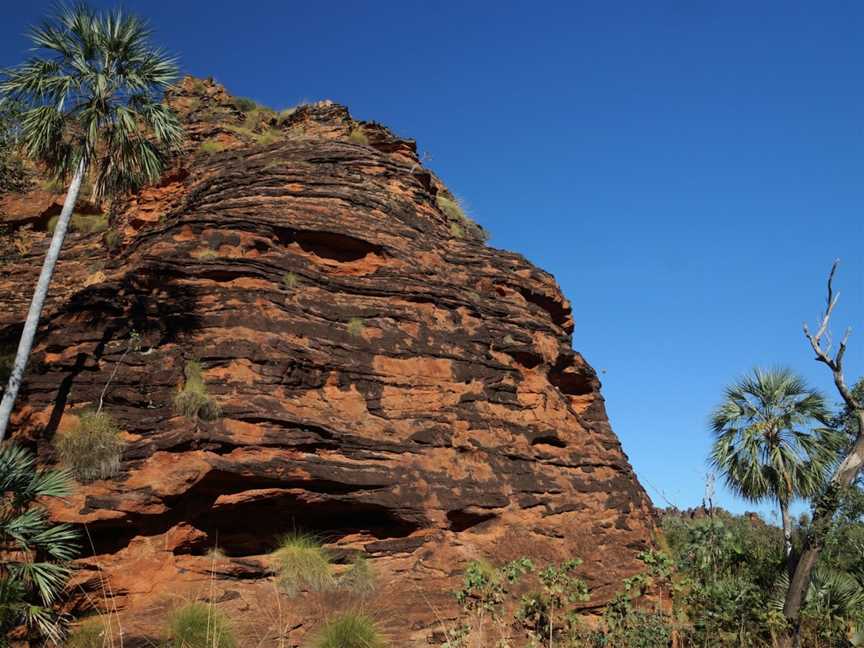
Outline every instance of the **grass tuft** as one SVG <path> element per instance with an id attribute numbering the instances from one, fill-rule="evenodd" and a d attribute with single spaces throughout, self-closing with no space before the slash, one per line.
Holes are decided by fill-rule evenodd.
<path id="1" fill-rule="evenodd" d="M 88 234 L 102 232 L 108 230 L 108 218 L 107 214 L 100 214 L 90 215 L 77 213 L 73 213 L 70 219 L 68 230 L 70 232 L 78 232 Z M 47 231 L 53 233 L 59 219 L 59 215 L 50 218 L 47 224 Z"/>
<path id="2" fill-rule="evenodd" d="M 120 248 L 122 241 L 122 237 L 119 232 L 114 230 L 110 230 L 104 235 L 103 240 L 105 245 L 108 250 L 113 252 Z"/>
<path id="3" fill-rule="evenodd" d="M 350 568 L 339 578 L 339 587 L 356 593 L 367 593 L 372 592 L 375 588 L 375 574 L 368 560 L 363 555 L 358 555 L 353 561 Z"/>
<path id="4" fill-rule="evenodd" d="M 104 620 L 100 617 L 96 617 L 85 620 L 71 630 L 64 644 L 64 648 L 100 648 L 111 645 L 111 639 L 108 635 L 108 628 Z"/>
<path id="5" fill-rule="evenodd" d="M 298 282 L 298 278 L 296 273 L 290 271 L 283 274 L 282 279 L 282 283 L 287 289 L 292 290 L 297 286 Z"/>
<path id="6" fill-rule="evenodd" d="M 170 648 L 236 648 L 237 645 L 231 625 L 224 614 L 211 605 L 207 605 L 201 602 L 193 602 L 184 605 L 173 612 L 169 621 Z"/>
<path id="7" fill-rule="evenodd" d="M 362 145 L 368 145 L 369 141 L 367 136 L 361 127 L 358 126 L 352 129 L 348 137 L 349 141 L 355 144 Z"/>
<path id="8" fill-rule="evenodd" d="M 349 320 L 347 325 L 347 329 L 349 334 L 354 337 L 361 337 L 365 326 L 364 320 L 358 317 L 354 317 Z"/>
<path id="9" fill-rule="evenodd" d="M 209 139 L 201 142 L 198 147 L 198 151 L 203 154 L 209 155 L 220 152 L 226 149 L 226 144 L 218 140 L 213 139 Z"/>
<path id="10" fill-rule="evenodd" d="M 259 104 L 254 100 L 250 98 L 244 97 L 237 97 L 233 100 L 235 105 L 240 111 L 247 112 L 259 109 Z"/>
<path id="11" fill-rule="evenodd" d="M 176 412 L 192 421 L 215 421 L 221 416 L 221 409 L 215 401 L 208 393 L 202 375 L 202 368 L 199 361 L 188 361 L 184 369 L 185 384 L 175 397 L 174 406 Z"/>
<path id="12" fill-rule="evenodd" d="M 119 434 L 119 429 L 113 418 L 105 412 L 85 411 L 81 415 L 77 424 L 72 430 L 56 435 L 54 443 L 61 464 L 70 469 L 77 479 L 82 482 L 111 478 L 119 472 L 124 443 Z"/>
<path id="13" fill-rule="evenodd" d="M 319 632 L 313 643 L 313 648 L 383 648 L 386 644 L 374 620 L 367 615 L 355 612 L 346 612 L 337 615 L 327 620 Z"/>
<path id="14" fill-rule="evenodd" d="M 484 242 L 488 239 L 488 232 L 471 218 L 469 217 L 461 203 L 455 197 L 439 194 L 436 198 L 436 204 L 441 211 L 447 218 L 450 225 L 451 235 L 457 238 L 464 238 L 466 235 Z"/>
<path id="15" fill-rule="evenodd" d="M 278 581 L 281 588 L 287 593 L 292 596 L 302 590 L 321 592 L 333 589 L 336 583 L 331 571 L 331 563 L 329 554 L 314 536 L 302 533 L 292 533 L 282 538 L 279 547 L 273 554 L 278 564 Z"/>

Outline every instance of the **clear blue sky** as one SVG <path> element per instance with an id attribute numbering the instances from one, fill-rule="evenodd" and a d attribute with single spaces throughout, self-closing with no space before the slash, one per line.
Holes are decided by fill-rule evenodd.
<path id="1" fill-rule="evenodd" d="M 381 121 L 432 154 L 431 165 L 492 233 L 491 245 L 517 251 L 555 275 L 573 304 L 576 324 L 574 344 L 601 373 L 612 424 L 655 503 L 664 504 L 657 489 L 681 507 L 700 503 L 709 437 L 706 421 L 725 384 L 755 365 L 784 364 L 799 370 L 836 400 L 825 369 L 814 362 L 800 331 L 803 319 L 815 320 L 822 305 L 825 276 L 834 257 L 842 258 L 837 325 L 855 325 L 847 361 L 850 381 L 864 373 L 864 45 L 864 4 L 857 2 L 508 2 L 436 3 L 413 1 L 308 3 L 257 0 L 253 2 L 128 2 L 123 5 L 151 19 L 159 42 L 180 57 L 184 71 L 215 78 L 234 92 L 278 108 L 325 97 L 348 105 L 357 118 Z M 51 4 L 6 3 L 0 28 L 0 67 L 20 62 L 27 46 L 22 34 Z M 751 508 L 720 490 L 719 503 L 738 511 Z"/>

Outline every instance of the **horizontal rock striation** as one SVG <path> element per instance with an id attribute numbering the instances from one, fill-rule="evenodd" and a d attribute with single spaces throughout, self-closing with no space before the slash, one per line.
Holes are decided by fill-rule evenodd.
<path id="1" fill-rule="evenodd" d="M 362 552 L 380 577 L 373 604 L 384 624 L 404 640 L 432 641 L 457 611 L 453 595 L 467 560 L 483 557 L 500 563 L 526 554 L 540 564 L 579 556 L 593 595 L 587 607 L 601 605 L 620 588 L 621 579 L 640 570 L 637 553 L 651 545 L 652 509 L 608 423 L 596 373 L 571 346 L 572 310 L 551 276 L 512 253 L 489 248 L 470 234 L 457 235 L 435 199 L 447 190 L 417 159 L 415 146 L 377 125 L 355 122 L 343 107 L 323 102 L 265 122 L 260 134 L 236 126 L 246 118 L 219 85 L 188 80 L 171 97 L 189 125 L 190 146 L 161 184 L 133 197 L 111 224 L 122 240 L 108 252 L 101 234 L 71 233 L 58 270 L 14 422 L 14 437 L 36 446 L 45 462 L 55 461 L 51 438 L 74 425 L 80 411 L 97 403 L 110 378 L 103 406 L 120 424 L 126 444 L 119 476 L 85 485 L 53 513 L 60 519 L 86 524 L 92 556 L 82 560 L 78 582 L 99 605 L 101 583 L 109 582 L 129 635 L 153 636 L 173 596 L 205 596 L 232 611 L 250 634 L 272 625 L 264 613 L 275 599 L 272 566 L 267 556 L 284 533 L 300 529 L 324 538 L 341 563 Z M 0 305 L 0 342 L 14 344 L 47 241 L 35 217 L 51 206 L 33 199 L 28 251 L 4 253 Z M 191 360 L 199 360 L 208 391 L 222 415 L 210 422 L 180 416 L 172 404 Z M 294 640 L 313 626 L 325 602 L 310 594 L 291 604 L 283 634 Z M 205 152 L 199 143 L 216 138 L 222 150 Z M 349 139 L 359 127 L 366 142 Z M 129 350 L 134 330 L 141 346 Z"/>

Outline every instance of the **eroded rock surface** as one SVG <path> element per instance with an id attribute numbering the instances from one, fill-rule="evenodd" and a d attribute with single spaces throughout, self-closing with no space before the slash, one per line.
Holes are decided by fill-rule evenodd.
<path id="1" fill-rule="evenodd" d="M 452 594 L 468 559 L 483 557 L 499 563 L 527 554 L 539 563 L 582 557 L 594 607 L 610 599 L 624 578 L 641 569 L 635 555 L 650 545 L 653 526 L 651 507 L 607 421 L 598 378 L 571 345 L 572 311 L 552 277 L 518 256 L 457 235 L 435 198 L 447 189 L 417 159 L 415 146 L 377 125 L 355 122 L 344 108 L 328 102 L 307 106 L 251 129 L 221 86 L 187 79 L 172 99 L 189 125 L 190 146 L 162 183 L 133 198 L 111 225 L 122 239 L 106 250 L 102 233 L 69 235 L 15 418 L 14 437 L 35 445 L 45 462 L 55 461 L 50 439 L 98 401 L 112 371 L 117 373 L 105 396 L 105 408 L 120 424 L 127 442 L 119 477 L 81 486 L 71 500 L 53 510 L 58 519 L 85 524 L 93 548 L 77 578 L 96 605 L 104 605 L 102 584 L 110 584 L 127 636 L 158 637 L 165 610 L 182 598 L 203 597 L 228 610 L 252 645 L 275 645 L 279 634 L 296 644 L 341 597 L 304 595 L 279 603 L 268 553 L 283 533 L 300 529 L 321 535 L 344 563 L 359 552 L 369 557 L 379 586 L 367 605 L 402 643 L 432 641 L 458 612 Z M 28 251 L 4 250 L 0 299 L 0 342 L 14 343 L 49 236 L 38 227 L 48 199 L 13 197 L 17 222 L 34 225 Z M 194 422 L 176 414 L 173 405 L 188 360 L 200 360 L 208 389 L 223 411 L 216 422 Z M 122 358 L 133 330 L 141 335 L 141 347 Z M 216 139 L 224 150 L 207 153 L 199 143 Z M 368 143 L 354 143 L 348 136 L 359 127 Z"/>

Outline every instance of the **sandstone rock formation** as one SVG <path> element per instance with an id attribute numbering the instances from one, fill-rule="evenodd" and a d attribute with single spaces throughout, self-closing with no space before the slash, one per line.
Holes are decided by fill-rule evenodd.
<path id="1" fill-rule="evenodd" d="M 122 426 L 126 447 L 118 477 L 80 486 L 73 498 L 53 511 L 57 518 L 86 525 L 89 549 L 76 580 L 92 603 L 104 606 L 103 585 L 113 594 L 127 639 L 158 636 L 165 610 L 183 598 L 204 597 L 230 612 L 248 645 L 297 645 L 340 596 L 278 596 L 268 555 L 281 534 L 298 528 L 321 535 L 343 563 L 359 553 L 368 557 L 378 577 L 378 589 L 366 604 L 401 646 L 440 641 L 442 629 L 458 612 L 452 596 L 467 560 L 483 556 L 497 563 L 527 554 L 539 563 L 579 556 L 593 595 L 586 607 L 602 605 L 640 565 L 635 556 L 652 543 L 652 509 L 607 421 L 596 373 L 571 346 L 572 310 L 552 277 L 518 255 L 484 246 L 471 228 L 456 228 L 435 199 L 448 191 L 418 160 L 415 145 L 378 125 L 354 121 L 344 107 L 325 102 L 251 120 L 218 84 L 187 79 L 171 97 L 191 133 L 188 149 L 160 186 L 146 189 L 120 208 L 110 227 L 122 235 L 107 250 L 102 233 L 73 233 L 66 242 L 14 422 L 14 438 L 34 445 L 47 464 L 55 460 L 51 438 L 72 426 L 81 410 L 96 403 L 113 371 L 104 407 Z M 0 343 L 14 344 L 48 239 L 43 226 L 56 197 L 37 194 L 0 198 L 13 228 L 3 242 Z M 208 390 L 223 412 L 216 421 L 189 421 L 172 407 L 187 361 L 200 360 Z M 23 251 L 8 245 L 18 226 L 33 226 Z M 141 347 L 125 355 L 133 330 L 141 335 Z"/>

